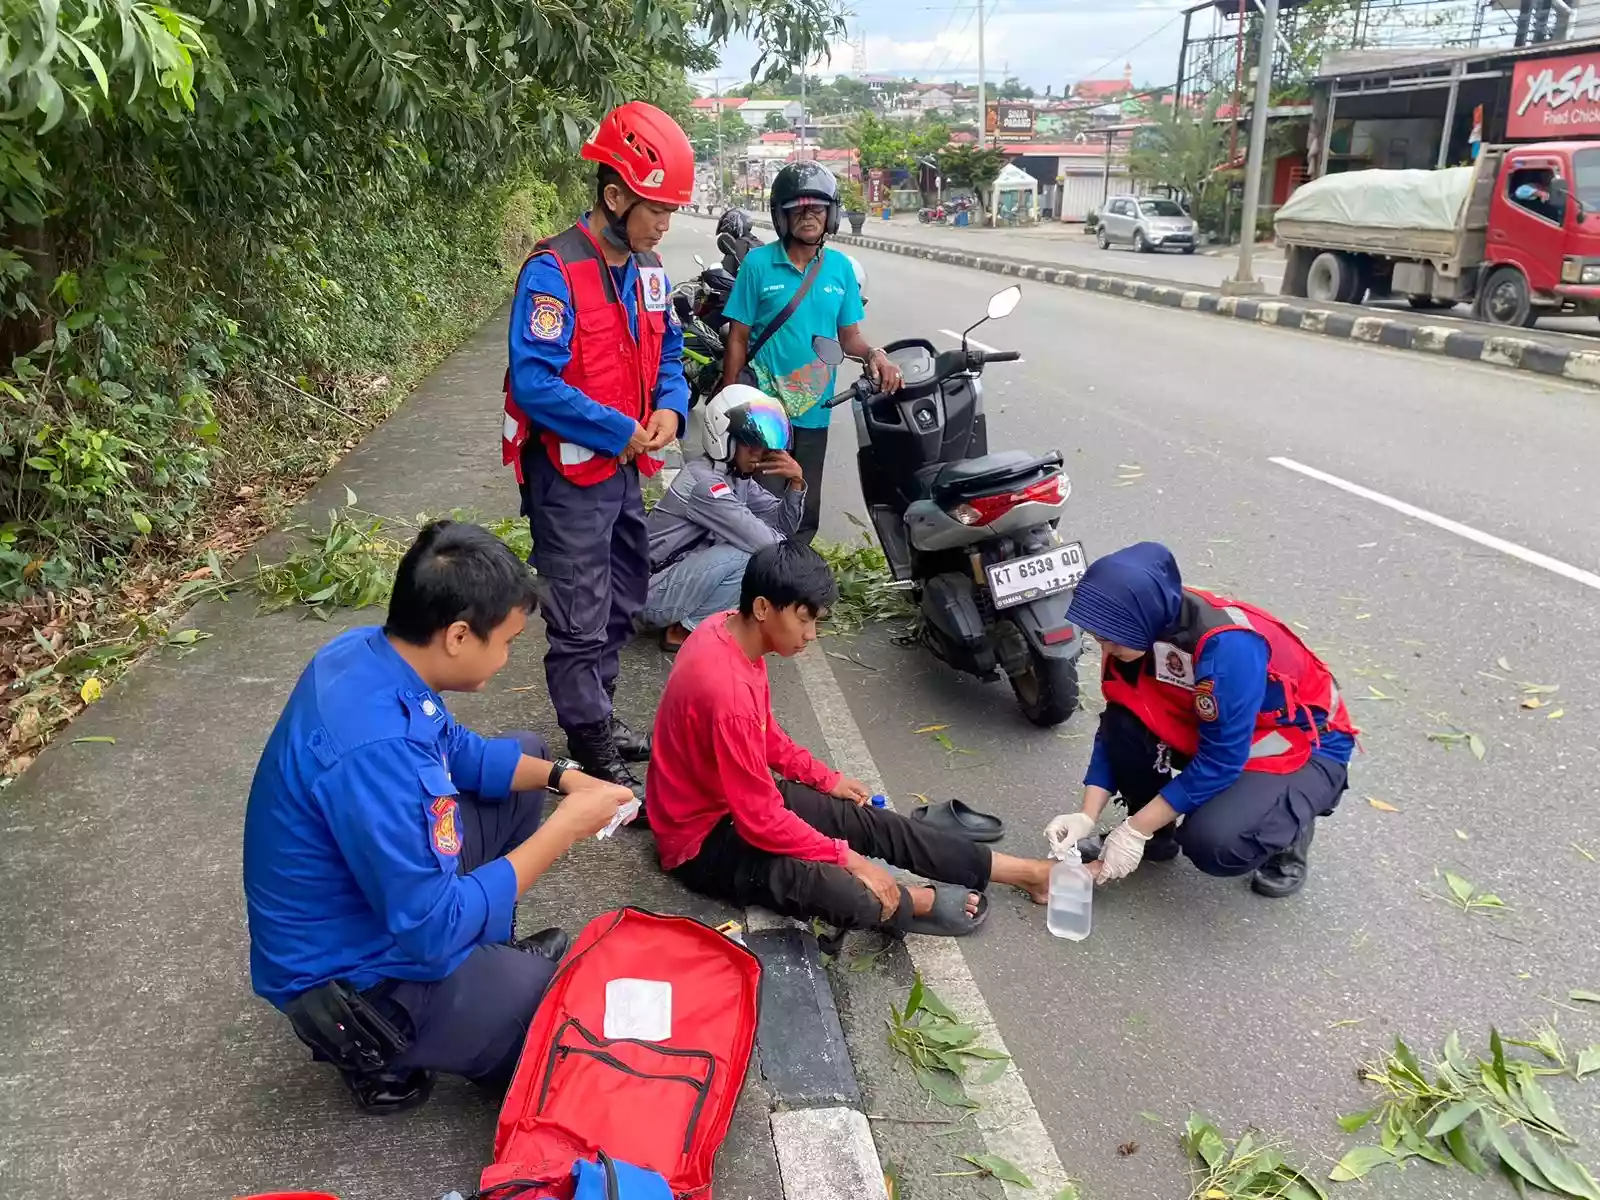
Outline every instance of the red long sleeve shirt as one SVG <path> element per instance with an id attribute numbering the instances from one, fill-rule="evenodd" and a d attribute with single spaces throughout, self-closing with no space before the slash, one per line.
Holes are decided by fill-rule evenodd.
<path id="1" fill-rule="evenodd" d="M 772 774 L 830 793 L 841 777 L 791 740 L 772 715 L 765 659 L 752 661 L 727 631 L 728 613 L 705 619 L 680 649 L 657 710 L 652 753 L 646 781 L 647 807 L 662 867 L 669 870 L 693 858 L 717 822 L 730 813 L 736 830 L 747 843 L 773 854 L 843 865 L 849 848 L 844 841 L 825 836 L 785 807 Z"/>

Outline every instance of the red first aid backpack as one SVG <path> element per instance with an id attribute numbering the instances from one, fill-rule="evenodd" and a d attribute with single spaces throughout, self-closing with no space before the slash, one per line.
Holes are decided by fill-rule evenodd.
<path id="1" fill-rule="evenodd" d="M 512 1181 L 528 1181 L 527 1196 L 565 1196 L 575 1159 L 593 1159 L 601 1150 L 614 1159 L 661 1173 L 677 1200 L 711 1200 L 712 1162 L 726 1134 L 747 1072 L 758 1021 L 760 963 L 748 949 L 698 921 L 626 908 L 594 918 L 578 937 L 535 1014 L 498 1120 L 494 1163 L 482 1173 L 482 1193 L 516 1195 Z"/>

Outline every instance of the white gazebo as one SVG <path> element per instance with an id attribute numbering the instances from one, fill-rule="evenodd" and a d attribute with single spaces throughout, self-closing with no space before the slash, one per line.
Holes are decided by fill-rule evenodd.
<path id="1" fill-rule="evenodd" d="M 1038 220 L 1038 182 L 1032 175 L 1009 162 L 1002 169 L 991 188 L 988 206 L 989 223 L 993 225 L 1003 219 L 1020 223 L 1032 223 Z"/>

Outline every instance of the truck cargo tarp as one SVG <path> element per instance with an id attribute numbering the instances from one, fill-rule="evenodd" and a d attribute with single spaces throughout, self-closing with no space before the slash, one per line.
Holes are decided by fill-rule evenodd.
<path id="1" fill-rule="evenodd" d="M 1474 167 L 1455 167 L 1436 170 L 1407 169 L 1403 170 L 1369 169 L 1324 176 L 1300 186 L 1274 214 L 1275 223 L 1283 221 L 1315 222 L 1356 227 L 1447 232 L 1455 229 L 1462 209 L 1471 191 Z"/>

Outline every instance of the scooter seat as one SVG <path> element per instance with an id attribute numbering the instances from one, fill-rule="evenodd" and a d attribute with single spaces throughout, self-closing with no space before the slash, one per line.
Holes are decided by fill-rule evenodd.
<path id="1" fill-rule="evenodd" d="M 1059 452 L 1041 456 L 1018 450 L 1008 450 L 945 464 L 935 464 L 919 469 L 915 474 L 919 498 L 932 498 L 941 503 L 965 495 L 975 495 L 1029 483 L 1063 464 Z"/>

